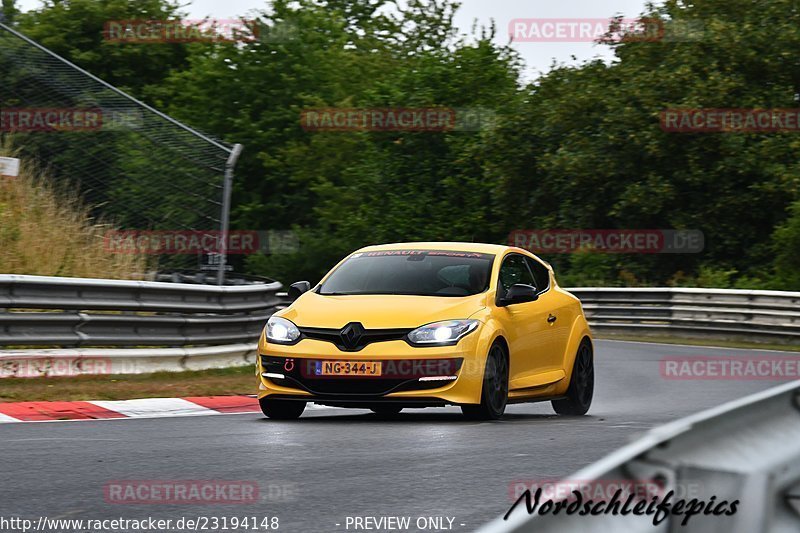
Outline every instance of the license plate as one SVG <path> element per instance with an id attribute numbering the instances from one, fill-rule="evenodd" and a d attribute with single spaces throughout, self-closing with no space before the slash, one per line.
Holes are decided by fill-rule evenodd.
<path id="1" fill-rule="evenodd" d="M 381 362 L 343 361 L 317 361 L 314 375 L 321 376 L 381 376 Z"/>

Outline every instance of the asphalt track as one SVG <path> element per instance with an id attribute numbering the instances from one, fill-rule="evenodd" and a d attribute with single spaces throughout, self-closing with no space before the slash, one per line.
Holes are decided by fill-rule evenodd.
<path id="1" fill-rule="evenodd" d="M 392 421 L 381 421 L 369 412 L 329 408 L 308 410 L 299 421 L 274 422 L 252 414 L 176 418 L 0 424 L 0 518 L 112 519 L 116 518 L 279 517 L 279 532 L 356 531 L 346 517 L 410 516 L 410 531 L 419 531 L 415 521 L 420 517 L 450 517 L 453 531 L 470 531 L 506 511 L 511 503 L 509 487 L 514 481 L 552 479 L 567 476 L 634 438 L 641 430 L 777 385 L 780 381 L 674 381 L 661 378 L 658 361 L 667 356 L 725 355 L 738 356 L 766 355 L 781 356 L 789 353 L 606 341 L 596 341 L 597 390 L 590 415 L 576 418 L 555 417 L 548 403 L 510 406 L 504 420 L 492 423 L 463 421 L 457 408 L 413 410 Z M 119 480 L 218 480 L 258 482 L 259 501 L 249 504 L 122 504 L 105 502 L 104 485 Z"/>

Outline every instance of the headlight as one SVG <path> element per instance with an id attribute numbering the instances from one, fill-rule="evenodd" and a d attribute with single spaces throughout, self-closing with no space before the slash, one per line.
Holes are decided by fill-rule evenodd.
<path id="1" fill-rule="evenodd" d="M 267 341 L 282 344 L 289 344 L 293 343 L 299 339 L 301 335 L 300 331 L 295 324 L 288 320 L 280 317 L 272 317 L 269 319 L 265 329 Z"/>
<path id="2" fill-rule="evenodd" d="M 428 324 L 420 327 L 412 331 L 408 334 L 408 340 L 413 345 L 437 346 L 448 345 L 454 345 L 463 337 L 477 328 L 479 322 L 476 320 L 451 320 Z"/>

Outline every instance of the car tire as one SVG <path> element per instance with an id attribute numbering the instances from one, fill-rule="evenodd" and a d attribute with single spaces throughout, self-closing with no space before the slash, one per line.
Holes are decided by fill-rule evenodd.
<path id="1" fill-rule="evenodd" d="M 501 343 L 495 342 L 490 349 L 487 358 L 481 393 L 481 403 L 476 405 L 466 404 L 461 406 L 463 415 L 469 420 L 498 420 L 503 416 L 508 400 L 508 357 L 504 348 Z"/>
<path id="2" fill-rule="evenodd" d="M 581 343 L 576 354 L 568 389 L 564 399 L 555 400 L 551 402 L 554 410 L 558 415 L 580 416 L 586 414 L 591 406 L 594 389 L 594 371 L 592 346 L 588 339 L 584 339 Z"/>
<path id="3" fill-rule="evenodd" d="M 399 406 L 385 405 L 376 406 L 370 407 L 370 410 L 377 415 L 382 418 L 392 418 L 398 415 L 402 411 L 403 407 Z"/>
<path id="4" fill-rule="evenodd" d="M 268 397 L 263 397 L 259 399 L 260 406 L 264 415 L 271 419 L 282 420 L 293 420 L 299 418 L 303 412 L 306 406 L 306 402 L 301 401 L 269 399 Z"/>

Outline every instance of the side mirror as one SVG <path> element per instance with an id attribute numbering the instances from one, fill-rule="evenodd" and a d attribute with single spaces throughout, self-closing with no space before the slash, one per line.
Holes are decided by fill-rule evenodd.
<path id="1" fill-rule="evenodd" d="M 303 293 L 308 292 L 311 288 L 310 282 L 306 281 L 299 281 L 291 284 L 288 290 L 288 297 L 290 301 L 293 301 L 300 297 Z"/>
<path id="2" fill-rule="evenodd" d="M 504 297 L 499 299 L 497 303 L 498 306 L 502 307 L 515 304 L 534 301 L 538 300 L 537 290 L 534 286 L 525 284 L 514 284 L 509 288 Z"/>

